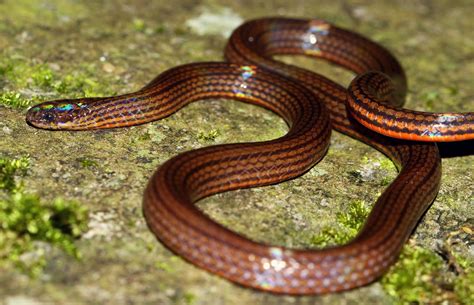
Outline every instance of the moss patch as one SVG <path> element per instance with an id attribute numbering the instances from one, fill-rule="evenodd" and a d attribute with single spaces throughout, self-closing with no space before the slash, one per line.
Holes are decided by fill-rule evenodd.
<path id="1" fill-rule="evenodd" d="M 469 243 L 472 243 L 474 235 L 474 227 L 465 225 L 450 233 L 445 245 L 446 252 L 449 259 L 449 263 L 456 272 L 457 276 L 454 280 L 454 292 L 460 303 L 465 304 L 474 304 L 474 261 L 469 248 Z"/>
<path id="2" fill-rule="evenodd" d="M 80 17 L 86 14 L 84 8 L 80 2 L 70 1 L 55 1 L 57 2 L 45 1 L 19 0 L 5 0 L 0 3 L 0 9 L 5 12 L 9 12 L 6 14 L 6 19 L 15 24 L 34 25 L 40 20 L 43 25 L 53 25 L 58 22 L 67 23 L 70 19 Z"/>
<path id="3" fill-rule="evenodd" d="M 207 132 L 201 131 L 200 131 L 197 136 L 198 140 L 202 141 L 203 142 L 211 142 L 215 141 L 218 136 L 220 135 L 220 131 L 217 129 L 212 129 Z"/>
<path id="4" fill-rule="evenodd" d="M 391 268 L 390 272 L 383 277 L 381 282 L 384 290 L 396 300 L 397 304 L 427 304 L 435 300 L 437 295 L 441 295 L 442 291 L 436 284 L 436 279 L 442 270 L 442 260 L 436 254 L 429 250 L 414 246 L 405 246 L 401 254 L 397 263 Z"/>
<path id="5" fill-rule="evenodd" d="M 46 64 L 30 64 L 27 60 L 20 57 L 1 58 L 0 65 L 0 77 L 2 78 L 2 82 L 6 82 L 9 86 L 13 86 L 22 88 L 29 87 L 42 87 L 46 88 L 52 86 L 55 77 L 53 72 Z"/>
<path id="6" fill-rule="evenodd" d="M 465 272 L 456 280 L 454 288 L 455 293 L 461 303 L 467 305 L 474 304 L 474 267 L 471 266 L 468 270 L 467 268 Z"/>
<path id="7" fill-rule="evenodd" d="M 92 97 L 110 95 L 114 95 L 116 92 L 110 90 L 103 82 L 99 82 L 97 78 L 98 72 L 96 69 L 95 65 L 84 65 L 80 71 L 65 75 L 61 80 L 54 81 L 53 87 L 56 92 L 60 94 L 68 94 L 71 98 L 86 97 Z"/>
<path id="8" fill-rule="evenodd" d="M 17 159 L 0 158 L 0 190 L 10 193 L 16 193 L 23 189 L 22 181 L 18 181 L 19 177 L 25 176 L 27 172 L 30 165 L 30 161 L 29 157 L 22 157 Z"/>
<path id="9" fill-rule="evenodd" d="M 369 214 L 369 210 L 363 201 L 353 201 L 349 206 L 346 212 L 337 213 L 337 226 L 328 226 L 323 228 L 320 233 L 314 236 L 311 241 L 315 245 L 319 247 L 325 247 L 329 245 L 340 244 L 346 243 L 357 235 L 358 232 L 368 215 Z"/>
<path id="10" fill-rule="evenodd" d="M 381 280 L 382 287 L 393 299 L 396 304 L 428 304 L 447 299 L 454 299 L 463 304 L 473 304 L 474 278 L 473 274 L 474 265 L 472 260 L 463 255 L 457 254 L 448 246 L 448 254 L 455 262 L 459 275 L 452 280 L 443 275 L 444 267 L 443 261 L 439 255 L 432 251 L 415 245 L 408 244 L 403 249 L 397 262 Z M 336 226 L 327 226 L 322 228 L 321 232 L 312 238 L 310 242 L 319 247 L 324 247 L 346 243 L 356 236 L 362 225 L 370 212 L 363 201 L 355 201 L 349 204 L 346 212 L 337 213 Z M 471 228 L 465 228 L 462 232 L 469 234 Z"/>
<path id="11" fill-rule="evenodd" d="M 39 101 L 90 95 L 107 95 L 110 91 L 128 92 L 148 82 L 161 71 L 180 64 L 221 59 L 226 40 L 220 34 L 224 28 L 219 23 L 216 34 L 197 35 L 186 25 L 188 20 L 196 20 L 206 9 L 212 13 L 226 7 L 246 20 L 274 12 L 296 17 L 321 18 L 371 37 L 393 51 L 407 71 L 410 90 L 406 106 L 411 109 L 441 111 L 470 111 L 472 92 L 471 76 L 474 67 L 471 63 L 472 42 L 464 38 L 472 25 L 469 16 L 470 0 L 457 1 L 455 5 L 448 1 L 317 1 L 287 1 L 279 0 L 263 2 L 218 0 L 197 2 L 189 0 L 171 1 L 143 1 L 5 0 L 0 2 L 0 38 L 0 94 L 7 94 L 8 108 L 0 106 L 0 155 L 14 156 L 31 155 L 35 161 L 34 169 L 23 179 L 18 171 L 17 181 L 41 195 L 41 207 L 60 195 L 76 198 L 92 209 L 89 234 L 76 244 L 83 256 L 83 262 L 75 262 L 67 255 L 52 256 L 61 250 L 49 251 L 50 243 L 33 240 L 34 248 L 48 253 L 47 271 L 37 280 L 26 279 L 12 268 L 1 268 L 0 293 L 8 303 L 17 304 L 22 297 L 33 303 L 67 304 L 72 298 L 79 304 L 186 304 L 185 293 L 194 294 L 187 299 L 196 304 L 214 303 L 216 299 L 226 304 L 394 304 L 379 282 L 350 292 L 319 297 L 296 298 L 270 295 L 239 287 L 171 256 L 146 228 L 141 211 L 141 199 L 144 185 L 155 168 L 179 152 L 213 144 L 271 139 L 283 135 L 288 129 L 281 120 L 249 105 L 217 101 L 197 103 L 159 122 L 120 130 L 70 133 L 49 132 L 32 129 L 24 123 L 22 99 Z M 289 247 L 310 248 L 312 240 L 322 227 L 332 225 L 339 231 L 349 231 L 333 213 L 349 210 L 348 204 L 356 200 L 374 202 L 385 185 L 393 179 L 394 172 L 369 148 L 334 132 L 331 149 L 327 157 L 304 177 L 265 189 L 234 191 L 208 199 L 212 201 L 201 205 L 205 213 L 216 216 L 216 220 L 256 240 Z M 443 181 L 439 196 L 418 227 L 411 241 L 426 248 L 444 244 L 449 231 L 472 222 L 472 156 L 443 160 Z M 441 300 L 434 294 L 433 304 L 472 304 L 472 273 L 466 267 L 472 254 L 472 242 L 466 237 L 457 241 L 467 250 L 449 251 L 459 267 L 455 273 L 451 261 L 443 261 L 443 280 L 426 277 L 445 289 L 447 297 Z M 302 65 L 347 85 L 354 75 L 319 61 L 307 60 Z M 208 140 L 197 138 L 201 131 L 206 137 L 213 128 L 221 134 Z M 153 244 L 155 251 L 148 251 L 145 244 Z M 32 249 L 23 259 L 34 257 Z M 450 39 L 450 47 L 446 49 L 446 36 Z M 445 252 L 437 247 L 434 255 Z"/>
<path id="12" fill-rule="evenodd" d="M 6 106 L 8 106 L 14 108 L 25 108 L 31 105 L 32 101 L 29 99 L 23 97 L 19 92 L 7 91 L 8 92 L 1 93 L 0 96 L 0 104 Z"/>
<path id="13" fill-rule="evenodd" d="M 47 244 L 57 247 L 78 259 L 79 254 L 73 242 L 86 230 L 87 216 L 87 211 L 76 202 L 68 201 L 58 198 L 48 203 L 43 202 L 38 196 L 26 193 L 21 178 L 27 174 L 30 162 L 28 156 L 17 159 L 0 158 L 0 266 L 14 266 L 26 273 L 33 276 L 38 276 L 46 264 Z"/>
<path id="14" fill-rule="evenodd" d="M 0 59 L 0 83 L 3 83 L 6 90 L 0 94 L 0 105 L 16 108 L 25 108 L 46 99 L 52 99 L 62 97 L 66 94 L 70 98 L 112 95 L 116 93 L 107 86 L 97 80 L 98 72 L 95 65 L 89 64 L 84 64 L 79 71 L 75 71 L 64 75 L 54 71 L 51 67 L 45 64 L 34 64 L 22 58 L 12 57 Z"/>

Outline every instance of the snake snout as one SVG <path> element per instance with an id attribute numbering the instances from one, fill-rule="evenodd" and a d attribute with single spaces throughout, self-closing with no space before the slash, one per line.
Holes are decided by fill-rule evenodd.
<path id="1" fill-rule="evenodd" d="M 28 111 L 26 116 L 26 120 L 29 125 L 37 128 L 53 130 L 57 130 L 64 129 L 72 124 L 73 118 L 74 118 L 73 113 L 77 110 L 78 106 L 73 104 L 66 101 L 55 101 L 53 102 L 47 102 L 31 107 Z"/>

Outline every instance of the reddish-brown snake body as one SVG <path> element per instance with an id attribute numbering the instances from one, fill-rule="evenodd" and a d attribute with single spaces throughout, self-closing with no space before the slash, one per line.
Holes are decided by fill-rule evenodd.
<path id="1" fill-rule="evenodd" d="M 262 106 L 281 116 L 289 125 L 289 132 L 281 138 L 265 142 L 231 144 L 208 147 L 180 154 L 161 165 L 150 180 L 144 194 L 144 215 L 151 231 L 169 248 L 193 264 L 240 284 L 258 289 L 287 294 L 317 294 L 346 290 L 369 283 L 383 274 L 396 259 L 403 245 L 419 220 L 436 196 L 440 184 L 441 164 L 437 146 L 433 143 L 392 139 L 368 130 L 349 116 L 346 110 L 346 100 L 355 108 L 353 117 L 370 128 L 389 130 L 386 134 L 426 141 L 439 136 L 439 140 L 469 139 L 473 137 L 473 114 L 427 114 L 439 119 L 434 127 L 422 113 L 399 112 L 394 108 L 402 103 L 407 89 L 404 72 L 395 58 L 381 46 L 355 33 L 338 28 L 323 21 L 269 18 L 247 22 L 235 30 L 227 45 L 225 55 L 230 63 L 195 63 L 173 68 L 163 73 L 139 91 L 118 97 L 54 101 L 41 104 L 30 109 L 26 118 L 30 124 L 39 128 L 77 130 L 120 127 L 146 123 L 172 114 L 192 101 L 213 98 L 231 98 Z M 235 189 L 273 184 L 301 175 L 321 159 L 327 150 L 331 127 L 372 146 L 387 155 L 400 168 L 400 173 L 379 198 L 359 235 L 348 244 L 321 250 L 296 250 L 256 243 L 216 223 L 195 207 L 194 202 L 211 195 Z M 318 74 L 272 60 L 272 56 L 278 54 L 299 54 L 324 58 L 359 74 L 348 90 Z M 440 121 L 453 123 L 448 131 Z M 391 120 L 400 117 L 403 124 Z M 379 107 L 375 100 L 386 102 Z"/>

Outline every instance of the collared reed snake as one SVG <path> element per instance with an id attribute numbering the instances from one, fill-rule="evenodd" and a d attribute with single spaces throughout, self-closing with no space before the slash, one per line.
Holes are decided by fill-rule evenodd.
<path id="1" fill-rule="evenodd" d="M 454 141 L 474 138 L 473 113 L 458 114 L 454 113 L 433 114 L 400 110 L 406 91 L 406 79 L 400 64 L 385 48 L 355 33 L 334 26 L 324 21 L 277 18 L 266 18 L 247 22 L 235 30 L 228 42 L 225 52 L 226 62 L 193 63 L 173 68 L 161 74 L 142 89 L 132 93 L 113 97 L 52 101 L 33 106 L 26 115 L 29 125 L 44 129 L 81 130 L 123 127 L 151 122 L 170 115 L 193 101 L 214 98 L 230 98 L 264 107 L 282 117 L 290 127 L 288 133 L 280 138 L 265 142 L 230 144 L 207 147 L 180 154 L 161 165 L 149 181 L 145 191 L 143 209 L 148 226 L 161 242 L 191 263 L 242 285 L 272 292 L 290 294 L 319 294 L 346 290 L 372 282 L 383 274 L 394 262 L 410 234 L 437 194 L 440 182 L 441 164 L 437 145 L 428 141 Z M 273 184 L 299 176 L 307 171 L 323 157 L 328 147 L 331 128 L 364 142 L 386 154 L 399 167 L 399 174 L 378 199 L 357 237 L 347 244 L 320 250 L 291 249 L 254 242 L 216 223 L 195 207 L 194 202 L 211 195 L 237 189 Z M 322 58 L 351 70 L 358 75 L 347 89 L 316 73 L 276 61 L 271 56 L 297 54 Z M 390 138 L 367 129 L 358 122 L 376 131 L 399 139 Z M 414 139 L 428 142 L 407 141 L 403 139 Z M 348 105 L 352 114 L 347 114 Z"/>

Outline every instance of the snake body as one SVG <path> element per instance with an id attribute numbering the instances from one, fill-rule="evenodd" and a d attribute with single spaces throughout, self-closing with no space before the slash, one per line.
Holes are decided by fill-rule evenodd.
<path id="1" fill-rule="evenodd" d="M 231 98 L 265 107 L 282 117 L 290 127 L 288 133 L 281 138 L 265 142 L 230 144 L 207 147 L 183 153 L 167 161 L 154 173 L 145 190 L 143 209 L 149 228 L 167 247 L 195 265 L 245 286 L 277 293 L 294 294 L 319 294 L 346 290 L 367 284 L 379 277 L 395 262 L 402 247 L 419 220 L 436 196 L 440 184 L 441 164 L 437 145 L 429 142 L 413 142 L 386 137 L 370 130 L 358 123 L 384 130 L 386 134 L 426 141 L 439 136 L 438 140 L 456 140 L 473 138 L 473 114 L 434 114 L 410 113 L 397 107 L 403 103 L 406 90 L 406 82 L 403 70 L 397 60 L 383 47 L 357 34 L 334 26 L 324 21 L 275 18 L 267 18 L 247 22 L 235 30 L 228 42 L 225 53 L 228 63 L 194 63 L 173 68 L 163 73 L 137 92 L 115 97 L 52 101 L 32 107 L 27 114 L 28 123 L 38 128 L 76 130 L 112 128 L 141 124 L 169 116 L 192 101 L 213 98 Z M 328 147 L 331 128 L 364 142 L 386 154 L 399 167 L 399 174 L 378 199 L 357 237 L 347 244 L 320 250 L 297 250 L 254 242 L 216 223 L 195 207 L 194 203 L 207 196 L 236 189 L 273 184 L 302 175 L 323 157 Z M 316 73 L 276 61 L 271 57 L 278 54 L 298 54 L 323 58 L 355 72 L 358 76 L 347 89 Z M 454 123 L 448 128 L 430 125 L 428 116 L 439 117 L 456 116 L 456 119 L 444 119 L 443 123 Z M 355 109 L 352 115 L 346 111 L 346 99 Z M 391 122 L 390 116 L 400 118 L 404 125 Z M 420 130 L 427 125 L 428 130 Z"/>

